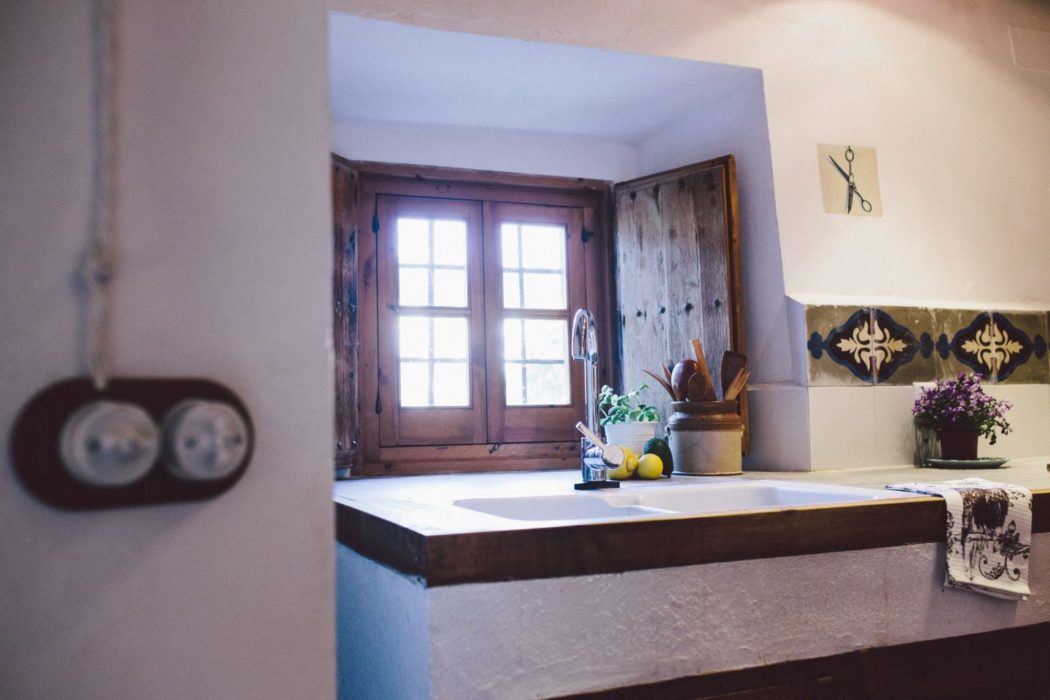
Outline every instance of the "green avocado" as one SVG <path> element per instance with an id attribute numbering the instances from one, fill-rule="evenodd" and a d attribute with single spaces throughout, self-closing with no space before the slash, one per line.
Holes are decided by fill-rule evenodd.
<path id="1" fill-rule="evenodd" d="M 645 444 L 643 450 L 643 454 L 655 454 L 660 458 L 663 464 L 663 476 L 670 476 L 673 470 L 673 462 L 670 448 L 666 440 L 655 437 L 648 440 Z"/>

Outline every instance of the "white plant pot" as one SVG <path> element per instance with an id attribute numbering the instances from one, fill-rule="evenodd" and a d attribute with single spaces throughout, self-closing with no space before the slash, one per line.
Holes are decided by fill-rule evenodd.
<path id="1" fill-rule="evenodd" d="M 607 443 L 629 448 L 640 456 L 647 441 L 655 436 L 659 424 L 655 422 L 627 422 L 603 426 Z"/>

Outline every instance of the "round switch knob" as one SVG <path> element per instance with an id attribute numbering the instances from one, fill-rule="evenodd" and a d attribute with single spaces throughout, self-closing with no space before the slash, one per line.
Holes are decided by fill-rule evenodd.
<path id="1" fill-rule="evenodd" d="M 160 440 L 158 430 L 150 415 L 140 407 L 130 404 L 105 401 L 97 401 L 80 408 L 67 419 L 59 439 L 60 456 L 68 473 L 82 483 L 102 487 L 116 487 L 128 485 L 140 479 L 149 471 L 160 453 Z"/>
<path id="2" fill-rule="evenodd" d="M 234 473 L 243 462 L 249 447 L 249 429 L 242 415 L 228 404 L 213 401 L 191 400 L 176 405 L 165 418 L 164 425 L 166 466 L 173 475 L 181 479 L 193 481 L 222 479 Z"/>

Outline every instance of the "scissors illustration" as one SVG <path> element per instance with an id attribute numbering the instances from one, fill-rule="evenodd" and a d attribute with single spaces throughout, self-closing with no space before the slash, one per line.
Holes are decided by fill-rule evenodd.
<path id="1" fill-rule="evenodd" d="M 863 197 L 856 186 L 852 166 L 855 155 L 853 149 L 847 145 L 844 155 L 848 168 L 848 172 L 841 167 L 831 155 L 828 156 L 835 168 L 848 183 L 846 209 L 847 213 L 851 213 L 854 199 L 855 196 L 859 200 L 861 208 L 865 212 L 872 212 L 872 203 Z"/>

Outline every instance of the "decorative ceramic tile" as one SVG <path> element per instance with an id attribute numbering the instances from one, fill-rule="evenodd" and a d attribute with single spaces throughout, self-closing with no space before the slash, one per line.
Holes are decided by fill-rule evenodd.
<path id="1" fill-rule="evenodd" d="M 983 310 L 973 309 L 934 309 L 935 323 L 931 331 L 931 339 L 933 343 L 932 357 L 937 360 L 937 371 L 925 377 L 918 377 L 915 381 L 929 381 L 954 377 L 961 372 L 969 373 L 976 371 L 972 366 L 966 364 L 954 350 L 952 342 L 960 330 L 972 324 L 975 320 L 987 316 Z M 983 375 L 988 376 L 987 371 L 982 371 Z"/>
<path id="2" fill-rule="evenodd" d="M 968 324 L 957 331 L 950 342 L 953 354 L 970 369 L 997 382 L 1007 380 L 1046 383 L 1050 374 L 1046 365 L 1042 360 L 1046 353 L 1046 333 L 1045 318 L 1042 314 L 1034 313 L 993 311 L 976 315 Z"/>
<path id="3" fill-rule="evenodd" d="M 898 346 L 901 350 L 894 355 L 891 362 L 880 367 L 877 379 L 880 385 L 909 385 L 917 381 L 928 381 L 931 377 L 942 376 L 945 371 L 945 360 L 941 358 L 936 349 L 937 330 L 938 326 L 935 309 L 912 307 L 880 307 L 874 310 L 878 318 L 885 318 L 893 323 L 884 324 L 889 328 L 894 328 L 893 334 L 898 340 Z"/>
<path id="4" fill-rule="evenodd" d="M 981 375 L 990 380 L 994 380 L 995 368 L 995 340 L 993 333 L 991 317 L 988 312 L 974 312 L 966 324 L 960 326 L 951 334 L 950 347 L 953 355 L 966 366 L 967 370 Z"/>
<path id="5" fill-rule="evenodd" d="M 1044 314 L 1036 312 L 997 312 L 991 314 L 993 336 L 995 340 L 994 362 L 997 366 L 995 382 L 1028 383 L 1050 383 L 1050 366 L 1047 362 L 1047 320 Z"/>
<path id="6" fill-rule="evenodd" d="M 806 306 L 807 348 L 809 352 L 809 385 L 814 386 L 843 386 L 873 384 L 875 375 L 870 361 L 871 349 L 870 337 L 871 311 L 867 308 L 833 306 Z"/>
<path id="7" fill-rule="evenodd" d="M 871 366 L 875 376 L 875 381 L 879 383 L 887 381 L 903 366 L 910 362 L 920 350 L 919 341 L 909 329 L 899 323 L 883 309 L 872 309 L 871 324 Z"/>
<path id="8" fill-rule="evenodd" d="M 810 386 L 843 386 L 871 384 L 901 385 L 952 377 L 961 372 L 976 372 L 992 382 L 1005 381 L 1016 383 L 1050 383 L 1050 360 L 1048 346 L 1050 317 L 1042 312 L 1009 312 L 909 307 L 880 307 L 806 306 L 805 311 Z"/>

